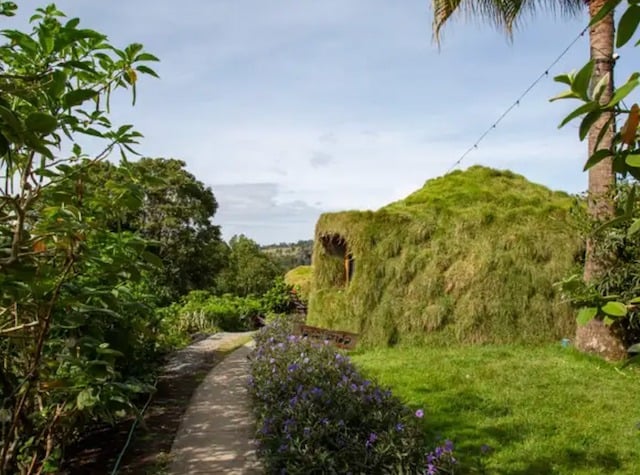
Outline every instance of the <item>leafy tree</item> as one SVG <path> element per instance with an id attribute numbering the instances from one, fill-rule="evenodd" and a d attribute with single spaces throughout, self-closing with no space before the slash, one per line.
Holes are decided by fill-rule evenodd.
<path id="1" fill-rule="evenodd" d="M 142 188 L 141 203 L 132 203 L 133 209 L 109 223 L 112 230 L 125 230 L 137 232 L 143 237 L 155 243 L 150 249 L 161 258 L 163 264 L 147 275 L 147 290 L 157 297 L 157 303 L 163 305 L 171 303 L 192 290 L 210 289 L 214 287 L 216 276 L 225 263 L 226 249 L 220 235 L 220 228 L 211 222 L 218 206 L 212 191 L 185 169 L 185 162 L 175 159 L 144 158 L 118 167 L 105 162 L 87 177 L 93 190 L 103 187 L 104 182 L 116 187 L 134 184 Z"/>
<path id="2" fill-rule="evenodd" d="M 90 420 L 112 420 L 124 411 L 132 411 L 131 394 L 146 389 L 137 380 L 129 378 L 126 356 L 135 355 L 144 343 L 142 317 L 149 311 L 134 299 L 127 285 L 141 276 L 149 266 L 144 257 L 147 246 L 141 237 L 131 232 L 113 233 L 103 226 L 107 216 L 120 214 L 139 198 L 137 186 L 121 187 L 107 203 L 103 194 L 85 195 L 82 174 L 117 149 L 125 157 L 141 136 L 131 125 L 113 126 L 108 115 L 110 95 L 120 89 L 130 89 L 135 103 L 139 74 L 157 76 L 145 63 L 158 60 L 137 43 L 120 50 L 111 45 L 103 34 L 79 27 L 79 18 L 68 19 L 53 5 L 38 9 L 31 19 L 32 31 L 4 30 L 1 35 L 9 41 L 0 46 L 0 272 L 0 408 L 0 474 L 55 472 L 66 441 Z M 92 155 L 83 150 L 82 139 L 89 137 L 105 148 Z M 16 6 L 10 2 L 0 2 L 0 14 L 12 15 Z"/>
<path id="3" fill-rule="evenodd" d="M 629 330 L 637 329 L 637 316 L 635 311 L 640 302 L 638 298 L 630 299 L 630 293 L 637 293 L 635 273 L 637 269 L 628 260 L 634 260 L 638 253 L 629 239 L 637 240 L 640 227 L 640 218 L 636 210 L 637 198 L 636 184 L 618 191 L 616 201 L 617 217 L 603 225 L 599 223 L 592 224 L 590 235 L 598 237 L 599 244 L 591 250 L 600 262 L 600 271 L 596 275 L 585 272 L 583 283 L 575 276 L 565 283 L 565 287 L 583 307 L 578 317 L 577 345 L 583 350 L 598 353 L 613 359 L 622 358 L 626 355 L 623 342 Z M 562 121 L 561 126 L 577 118 L 582 118 L 579 128 L 580 141 L 589 136 L 594 126 L 605 118 L 613 126 L 618 123 L 623 125 L 609 138 L 606 133 L 599 136 L 585 165 L 585 170 L 591 170 L 604 162 L 611 162 L 616 172 L 626 177 L 640 178 L 640 154 L 639 139 L 640 107 L 635 102 L 630 108 L 624 103 L 640 84 L 640 72 L 633 73 L 625 83 L 614 89 L 611 95 L 606 94 L 612 83 L 611 75 L 605 76 L 592 88 L 589 83 L 589 78 L 596 67 L 596 61 L 591 60 L 577 73 L 563 74 L 554 79 L 569 86 L 568 90 L 559 95 L 556 99 L 576 99 L 583 103 Z M 621 48 L 635 37 L 640 20 L 640 7 L 634 2 L 629 2 L 620 18 L 615 39 L 616 47 Z M 591 21 L 593 26 L 620 4 L 622 0 L 615 0 L 604 5 Z"/>
<path id="4" fill-rule="evenodd" d="M 313 240 L 301 240 L 296 243 L 284 243 L 262 246 L 261 249 L 275 261 L 284 272 L 288 271 L 299 266 L 311 264 L 311 260 L 313 249 Z"/>
<path id="5" fill-rule="evenodd" d="M 259 245 L 254 241 L 243 235 L 231 237 L 229 244 L 228 266 L 221 272 L 218 281 L 218 287 L 221 292 L 235 294 L 240 296 L 257 295 L 262 295 L 272 287 L 277 276 L 281 275 L 282 271 L 268 255 L 261 251 Z"/>
<path id="6" fill-rule="evenodd" d="M 433 29 L 435 36 L 439 40 L 441 29 L 456 14 L 463 13 L 471 18 L 479 18 L 487 21 L 511 36 L 514 27 L 528 17 L 540 10 L 545 10 L 571 16 L 579 14 L 587 3 L 590 17 L 598 20 L 591 22 L 589 33 L 592 66 L 586 75 L 580 78 L 584 84 L 594 86 L 600 83 L 599 98 L 601 103 L 606 104 L 611 100 L 613 87 L 614 22 L 613 9 L 622 0 L 583 0 L 539 1 L 524 2 L 519 0 L 431 0 L 434 13 Z M 614 206 L 610 198 L 610 191 L 615 183 L 615 175 L 611 158 L 606 157 L 589 169 L 588 201 L 590 214 L 596 219 L 607 219 L 614 215 Z M 585 133 L 588 138 L 588 155 L 590 156 L 597 150 L 611 150 L 613 145 L 614 129 L 613 116 L 606 111 L 590 123 Z M 595 257 L 593 240 L 587 240 L 587 257 L 584 269 L 584 276 L 587 281 L 603 269 L 603 264 Z"/>
<path id="7" fill-rule="evenodd" d="M 224 263 L 224 244 L 220 236 L 220 228 L 211 222 L 218 206 L 212 191 L 184 169 L 185 165 L 183 161 L 172 159 L 150 159 L 144 158 L 134 165 L 134 172 L 139 176 L 146 176 L 157 180 L 155 185 L 151 185 L 146 188 L 142 212 L 131 221 L 132 226 L 141 232 L 143 236 L 158 243 L 156 249 L 163 262 L 162 273 L 156 276 L 156 285 L 169 299 L 174 300 L 192 290 L 209 289 L 214 286 L 216 276 Z"/>

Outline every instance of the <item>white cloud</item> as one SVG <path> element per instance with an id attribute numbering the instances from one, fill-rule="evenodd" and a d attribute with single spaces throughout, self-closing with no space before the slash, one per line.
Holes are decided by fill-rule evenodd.
<path id="1" fill-rule="evenodd" d="M 291 240 L 312 237 L 314 220 L 321 210 L 364 208 L 374 209 L 407 195 L 429 179 L 445 172 L 505 110 L 574 37 L 584 24 L 584 18 L 563 22 L 547 17 L 531 22 L 516 33 L 513 45 L 488 27 L 456 22 L 448 26 L 440 52 L 431 41 L 428 1 L 391 2 L 384 0 L 280 0 L 274 3 L 255 0 L 193 0 L 178 3 L 167 0 L 130 0 L 126 2 L 85 2 L 58 0 L 58 5 L 90 27 L 105 31 L 116 45 L 138 40 L 163 60 L 157 68 L 162 80 L 142 80 L 136 108 L 131 109 L 126 98 L 114 100 L 114 123 L 133 123 L 147 136 L 140 150 L 146 155 L 182 158 L 199 179 L 213 186 L 222 208 L 218 217 L 226 236 L 243 231 L 262 242 Z M 558 132 L 557 124 L 573 105 L 568 103 L 548 104 L 548 99 L 563 88 L 546 78 L 463 162 L 462 167 L 475 163 L 511 169 L 548 186 L 576 192 L 585 188 L 586 178 L 581 169 L 586 146 L 577 142 L 577 132 L 571 126 Z M 550 75 L 580 66 L 588 52 L 584 37 Z M 28 0 L 20 5 L 25 13 L 40 3 Z"/>

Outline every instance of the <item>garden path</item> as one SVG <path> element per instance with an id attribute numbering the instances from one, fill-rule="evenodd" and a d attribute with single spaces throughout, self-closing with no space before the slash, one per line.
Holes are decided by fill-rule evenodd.
<path id="1" fill-rule="evenodd" d="M 248 406 L 248 393 L 245 385 L 248 372 L 248 355 L 250 351 L 250 343 L 236 350 L 210 372 L 195 392 L 185 413 L 171 450 L 171 463 L 169 471 L 171 475 L 202 474 L 256 475 L 262 473 L 256 458 L 252 439 L 253 425 Z"/>

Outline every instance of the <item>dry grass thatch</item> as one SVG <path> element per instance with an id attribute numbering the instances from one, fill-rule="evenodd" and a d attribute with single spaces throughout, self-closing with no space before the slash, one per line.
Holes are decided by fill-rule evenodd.
<path id="1" fill-rule="evenodd" d="M 582 244 L 569 222 L 570 196 L 530 182 L 514 173 L 477 166 L 426 182 L 424 187 L 405 199 L 375 211 L 351 211 L 321 215 L 316 227 L 313 262 L 314 270 L 308 320 L 310 324 L 361 333 L 365 345 L 387 345 L 401 342 L 416 343 L 427 341 L 474 343 L 541 342 L 572 334 L 574 321 L 570 306 L 562 302 L 554 284 L 567 274 L 583 254 Z M 354 261 L 350 282 L 346 283 L 344 255 L 351 253 Z"/>
<path id="2" fill-rule="evenodd" d="M 313 269 L 311 265 L 302 265 L 304 266 L 299 266 L 292 269 L 286 273 L 284 279 L 286 283 L 294 287 L 300 294 L 303 299 L 307 299 L 309 295 L 311 287 L 311 281 Z"/>

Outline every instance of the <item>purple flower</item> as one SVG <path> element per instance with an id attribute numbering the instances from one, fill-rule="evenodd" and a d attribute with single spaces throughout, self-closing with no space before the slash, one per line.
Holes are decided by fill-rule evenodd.
<path id="1" fill-rule="evenodd" d="M 405 426 L 401 423 L 397 423 L 396 426 L 396 431 L 401 432 L 403 431 L 404 427 Z"/>
<path id="2" fill-rule="evenodd" d="M 445 442 L 444 449 L 445 452 L 450 453 L 453 451 L 454 446 L 452 441 L 447 439 Z"/>
<path id="3" fill-rule="evenodd" d="M 295 363 L 288 366 L 288 371 L 291 372 L 295 371 L 300 367 Z"/>
<path id="4" fill-rule="evenodd" d="M 423 418 L 424 414 L 424 411 L 422 409 L 418 409 L 415 413 L 415 416 L 418 418 Z"/>
<path id="5" fill-rule="evenodd" d="M 438 471 L 437 467 L 433 464 L 428 464 L 427 467 L 427 472 L 425 472 L 429 475 L 434 475 L 438 473 Z"/>
<path id="6" fill-rule="evenodd" d="M 375 432 L 371 432 L 373 433 L 370 433 L 365 445 L 368 449 L 369 448 L 374 444 L 378 437 L 376 433 Z"/>

